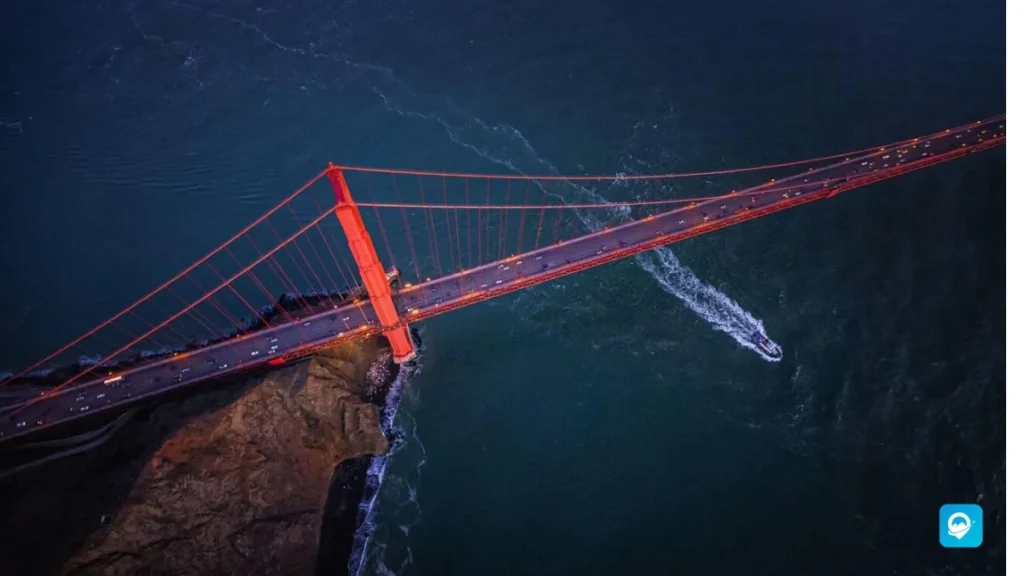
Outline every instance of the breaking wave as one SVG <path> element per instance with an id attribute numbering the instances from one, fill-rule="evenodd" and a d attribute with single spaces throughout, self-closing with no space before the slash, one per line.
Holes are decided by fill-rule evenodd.
<path id="1" fill-rule="evenodd" d="M 376 528 L 376 505 L 387 470 L 390 459 L 394 453 L 402 449 L 404 442 L 400 441 L 401 435 L 395 426 L 395 418 L 399 408 L 404 390 L 409 381 L 415 374 L 418 368 L 412 365 L 402 365 L 396 378 L 387 395 L 381 417 L 381 428 L 386 437 L 400 439 L 392 442 L 387 454 L 373 457 L 368 470 L 363 500 L 360 504 L 357 520 L 357 528 L 351 553 L 347 566 L 349 574 L 355 576 L 362 574 L 370 554 L 370 542 Z"/>

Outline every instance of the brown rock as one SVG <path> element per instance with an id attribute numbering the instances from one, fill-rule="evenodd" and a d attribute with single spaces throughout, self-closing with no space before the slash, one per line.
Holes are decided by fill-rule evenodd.
<path id="1" fill-rule="evenodd" d="M 300 574 L 312 574 L 316 562 L 322 512 L 334 468 L 343 460 L 387 451 L 387 442 L 379 427 L 379 408 L 363 399 L 366 374 L 381 352 L 381 340 L 345 344 L 303 363 L 270 373 L 231 404 L 192 419 L 170 436 L 145 464 L 124 503 L 107 526 L 91 536 L 86 546 L 64 566 L 64 574 Z"/>

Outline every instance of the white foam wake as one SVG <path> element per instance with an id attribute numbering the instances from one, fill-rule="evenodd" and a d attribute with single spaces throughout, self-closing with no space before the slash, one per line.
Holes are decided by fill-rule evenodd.
<path id="1" fill-rule="evenodd" d="M 445 131 L 452 142 L 471 151 L 480 157 L 517 173 L 560 173 L 554 165 L 542 157 L 519 130 L 506 124 L 489 125 L 448 100 L 418 94 L 403 82 L 388 68 L 372 64 L 356 62 L 343 55 L 320 49 L 317 42 L 304 47 L 286 45 L 269 36 L 266 31 L 254 24 L 229 15 L 207 11 L 180 1 L 171 4 L 240 26 L 277 49 L 301 57 L 328 60 L 359 72 L 388 110 L 399 115 L 435 123 Z M 685 305 L 714 328 L 729 335 L 742 346 L 755 352 L 767 361 L 779 361 L 765 354 L 752 339 L 758 334 L 766 336 L 762 323 L 725 294 L 700 280 L 691 269 L 681 264 L 675 254 L 666 247 L 637 256 L 638 263 L 665 291 L 681 300 Z M 639 121 L 634 125 L 634 134 L 620 155 L 624 173 L 635 173 L 634 166 L 649 172 L 653 164 L 644 158 L 654 155 L 666 156 L 667 150 L 645 150 L 642 154 L 631 149 L 639 129 L 658 130 L 658 124 Z M 603 203 L 608 201 L 593 188 L 573 184 L 568 186 L 537 182 L 538 186 L 547 193 L 567 201 L 585 199 L 590 202 Z M 605 225 L 631 218 L 628 210 L 589 210 L 577 215 L 588 229 L 595 230 Z M 650 196 L 651 189 L 636 190 L 622 182 L 615 182 L 637 196 Z M 144 37 L 151 38 L 139 28 Z"/>
<path id="2" fill-rule="evenodd" d="M 480 157 L 520 174 L 531 173 L 560 174 L 553 164 L 541 157 L 527 139 L 513 127 L 502 124 L 491 126 L 447 101 L 419 96 L 385 69 L 374 68 L 368 75 L 372 78 L 371 88 L 381 99 L 387 109 L 398 115 L 435 122 L 445 131 L 452 142 L 470 150 Z M 771 358 L 753 340 L 759 335 L 767 336 L 762 322 L 721 291 L 699 279 L 693 271 L 680 263 L 677 256 L 668 248 L 660 248 L 637 256 L 637 262 L 665 291 L 679 299 L 691 310 L 711 325 L 713 329 L 726 333 L 742 346 L 753 351 L 767 361 L 778 362 L 782 357 Z M 595 188 L 571 183 L 553 184 L 539 181 L 535 184 L 546 193 L 568 202 L 580 200 L 597 203 L 609 202 Z M 607 225 L 632 219 L 628 207 L 575 211 L 577 216 L 589 230 L 594 231 Z M 422 112 L 416 108 L 424 106 L 430 109 Z M 617 180 L 612 186 L 623 185 Z M 628 166 L 624 172 L 634 172 Z"/>
<path id="3" fill-rule="evenodd" d="M 636 259 L 641 267 L 653 276 L 663 289 L 683 301 L 685 305 L 711 324 L 713 329 L 727 333 L 742 346 L 753 351 L 769 362 L 777 362 L 781 360 L 781 356 L 773 358 L 765 353 L 751 338 L 756 334 L 765 334 L 762 321 L 754 317 L 736 302 L 714 287 L 701 281 L 689 268 L 681 265 L 675 254 L 666 248 L 660 248 L 650 252 L 638 255 Z"/>

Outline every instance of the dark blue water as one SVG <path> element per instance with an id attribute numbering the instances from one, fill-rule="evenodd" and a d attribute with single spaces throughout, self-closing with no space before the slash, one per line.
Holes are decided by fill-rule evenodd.
<path id="1" fill-rule="evenodd" d="M 660 254 L 623 262 L 425 322 L 425 366 L 409 386 L 399 417 L 407 441 L 389 463 L 363 574 L 1003 574 L 1005 423 L 1004 154 L 997 150 L 684 243 Z M 216 245 L 330 162 L 455 170 L 636 173 L 724 168 L 828 154 L 914 136 L 1004 111 L 1005 4 L 978 0 L 837 3 L 806 0 L 636 3 L 413 1 L 379 3 L 123 2 L 6 3 L 0 10 L 0 157 L 4 172 L 2 365 L 22 365 L 113 313 Z M 980 550 L 945 551 L 935 542 L 937 507 L 949 501 L 981 503 L 987 515 L 986 542 Z M 726 178 L 599 188 L 591 192 L 619 200 L 721 191 L 756 180 Z M 762 328 L 786 350 L 782 363 L 767 363 L 736 336 L 752 326 Z"/>

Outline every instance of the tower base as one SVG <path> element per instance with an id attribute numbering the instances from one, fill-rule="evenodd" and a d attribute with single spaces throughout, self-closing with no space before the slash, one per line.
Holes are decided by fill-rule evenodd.
<path id="1" fill-rule="evenodd" d="M 392 350 L 393 361 L 397 364 L 402 364 L 413 360 L 417 357 L 415 348 L 409 327 L 407 325 L 385 331 L 384 335 L 388 340 Z"/>

